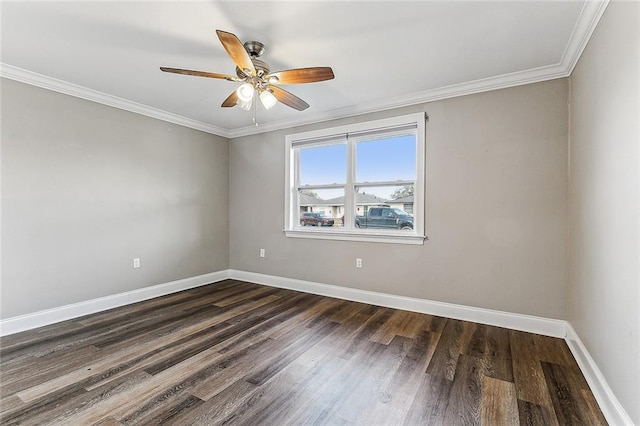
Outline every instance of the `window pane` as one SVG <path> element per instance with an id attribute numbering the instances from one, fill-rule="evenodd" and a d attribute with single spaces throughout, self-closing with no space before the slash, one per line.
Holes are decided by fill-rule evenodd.
<path id="1" fill-rule="evenodd" d="M 347 153 L 346 144 L 341 144 L 311 147 L 299 149 L 300 154 L 299 161 L 300 185 L 308 185 L 331 184 L 336 183 L 343 184 L 346 180 L 346 157 Z"/>
<path id="2" fill-rule="evenodd" d="M 392 208 L 398 208 L 403 210 L 407 213 L 412 214 L 414 199 L 414 185 L 405 185 L 403 186 L 390 186 L 368 187 L 356 187 L 355 201 L 357 214 L 362 214 L 367 210 L 366 206 L 388 205 Z"/>
<path id="3" fill-rule="evenodd" d="M 415 135 L 407 135 L 393 137 L 373 139 L 358 142 L 356 146 L 356 182 L 374 182 L 404 180 L 415 180 L 416 176 L 416 139 Z"/>
<path id="4" fill-rule="evenodd" d="M 374 229 L 389 231 L 410 231 L 414 229 L 413 212 L 414 197 L 413 194 L 414 185 L 407 185 L 404 186 L 356 187 L 355 206 L 356 216 L 354 222 L 355 227 L 361 229 Z"/>
<path id="5" fill-rule="evenodd" d="M 298 222 L 302 226 L 315 226 L 321 228 L 326 228 L 336 226 L 342 226 L 342 217 L 344 214 L 344 188 L 333 189 L 318 189 L 310 190 L 300 189 L 299 194 L 300 217 Z"/>

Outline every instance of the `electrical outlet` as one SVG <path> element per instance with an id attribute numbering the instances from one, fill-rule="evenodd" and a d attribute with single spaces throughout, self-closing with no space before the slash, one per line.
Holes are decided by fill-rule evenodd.
<path id="1" fill-rule="evenodd" d="M 356 268 L 362 268 L 362 259 L 360 258 L 356 258 Z"/>
<path id="2" fill-rule="evenodd" d="M 134 258 L 133 261 L 133 268 L 139 268 L 140 266 L 140 258 Z"/>
<path id="3" fill-rule="evenodd" d="M 260 250 L 260 254 L 259 254 L 261 258 L 264 258 L 266 254 L 266 252 L 264 248 L 261 248 Z"/>

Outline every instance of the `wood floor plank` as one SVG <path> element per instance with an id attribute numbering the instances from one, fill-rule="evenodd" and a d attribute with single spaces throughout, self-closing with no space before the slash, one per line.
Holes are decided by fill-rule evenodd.
<path id="1" fill-rule="evenodd" d="M 253 361 L 257 374 L 242 374 L 248 370 L 247 365 L 243 365 L 244 359 L 238 359 L 233 367 L 226 367 L 224 374 L 230 368 L 236 372 L 230 371 L 222 387 L 204 396 L 210 400 L 205 403 L 200 411 L 190 415 L 185 421 L 198 423 L 213 424 L 217 422 L 216 416 L 224 416 L 225 421 L 242 422 L 262 414 L 263 395 L 269 395 L 268 406 L 278 406 L 283 405 L 275 401 L 293 386 L 293 379 L 288 381 L 286 372 L 290 371 L 296 360 L 300 358 L 298 354 L 305 353 L 313 348 L 337 327 L 337 323 L 329 322 L 315 324 L 316 332 L 305 327 L 300 330 L 294 330 L 279 339 L 269 341 L 275 345 L 282 346 L 289 342 L 284 357 L 274 357 L 273 348 L 269 347 L 261 354 L 256 354 L 245 361 Z M 240 398 L 230 400 L 229 395 L 237 396 L 239 388 L 245 394 Z M 216 405 L 224 404 L 225 408 L 222 412 L 212 406 L 212 402 Z M 202 388 L 193 390 L 195 394 L 202 394 Z M 256 357 L 259 361 L 256 366 Z"/>
<path id="2" fill-rule="evenodd" d="M 565 341 L 561 339 L 534 334 L 532 336 L 536 353 L 539 360 L 551 363 L 568 366 L 575 365 L 575 361 Z"/>
<path id="3" fill-rule="evenodd" d="M 272 374 L 287 365 L 292 359 L 291 353 L 285 353 L 284 349 L 297 353 L 304 350 L 309 345 L 313 346 L 318 339 L 322 339 L 324 333 L 335 327 L 335 323 L 329 323 L 319 327 L 321 331 L 311 328 L 292 329 L 289 333 L 277 339 L 273 339 L 262 336 L 256 336 L 257 342 L 241 350 L 237 349 L 224 358 L 223 369 L 213 378 L 193 388 L 191 392 L 202 399 L 207 400 L 239 381 L 244 381 L 258 386 Z"/>
<path id="4" fill-rule="evenodd" d="M 420 314 L 407 312 L 408 311 L 395 311 L 388 320 L 371 338 L 372 341 L 388 345 L 395 336 L 402 336 L 412 338 L 416 337 L 420 329 L 425 325 L 423 320 L 420 316 Z"/>
<path id="5" fill-rule="evenodd" d="M 330 314 L 340 309 L 344 304 L 344 302 L 337 299 L 328 299 L 318 300 L 318 302 L 310 306 L 302 312 L 293 320 L 284 321 L 280 324 L 275 326 L 270 329 L 265 331 L 265 336 L 271 338 L 276 339 L 288 333 L 294 328 L 311 326 L 315 322 L 325 319 Z"/>
<path id="6" fill-rule="evenodd" d="M 446 411 L 450 400 L 450 395 L 453 383 L 439 374 L 435 376 L 425 373 L 423 381 L 421 381 L 412 403 L 406 416 L 403 424 L 408 426 L 413 425 L 444 425 Z"/>
<path id="7" fill-rule="evenodd" d="M 332 322 L 326 324 L 321 328 L 307 337 L 297 340 L 286 347 L 286 351 L 278 356 L 271 359 L 266 365 L 254 370 L 250 376 L 245 379 L 249 382 L 259 386 L 263 384 L 292 362 L 299 356 L 306 351 L 309 347 L 314 345 L 327 334 L 337 327 L 337 324 Z"/>
<path id="8" fill-rule="evenodd" d="M 587 410 L 583 410 L 583 412 L 593 413 L 594 424 L 598 425 L 607 424 L 606 419 L 599 406 L 591 390 L 587 387 L 581 389 L 580 391 L 584 402 L 590 408 Z M 582 375 L 581 373 L 578 374 Z"/>
<path id="9" fill-rule="evenodd" d="M 386 390 L 406 356 L 412 340 L 402 336 L 396 336 L 382 351 L 375 361 L 368 364 L 355 392 L 347 395 L 334 407 L 335 415 L 351 424 L 357 423 L 359 418 L 363 418 L 368 419 L 366 413 L 371 411 L 370 405 L 374 401 L 387 401 Z"/>
<path id="10" fill-rule="evenodd" d="M 122 423 L 112 418 L 107 417 L 93 424 L 92 426 L 122 426 Z"/>
<path id="11" fill-rule="evenodd" d="M 296 407 L 290 403 L 296 398 L 297 385 L 300 379 L 299 374 L 309 369 L 294 362 L 289 364 L 284 368 L 260 385 L 248 381 L 245 383 L 251 383 L 257 386 L 245 400 L 243 404 L 230 411 L 224 419 L 224 423 L 239 424 L 277 424 L 296 423 L 292 418 Z M 305 420 L 302 424 L 309 424 Z"/>
<path id="12" fill-rule="evenodd" d="M 314 420 L 328 416 L 329 407 L 336 408 L 336 402 L 342 397 L 335 392 L 336 386 L 347 381 L 356 386 L 360 381 L 351 378 L 362 369 L 360 357 L 352 357 L 348 360 L 341 357 L 335 348 L 358 342 L 357 350 L 361 351 L 372 345 L 366 339 L 362 339 L 362 332 L 371 333 L 371 328 L 366 325 L 370 319 L 375 325 L 377 309 L 363 309 L 363 304 L 350 304 L 351 313 L 343 317 L 342 327 L 336 330 L 312 348 L 303 354 L 283 372 L 292 375 L 290 390 L 271 400 L 273 403 L 267 413 L 256 413 L 250 421 L 264 421 L 270 424 L 290 423 L 295 424 L 312 424 Z M 273 385 L 269 384 L 263 391 L 271 395 Z M 343 396 L 357 392 L 357 390 L 349 391 L 343 388 Z M 295 374 L 303 374 L 296 381 Z M 314 406 L 312 410 L 308 409 L 309 405 Z M 334 313 L 328 315 L 335 319 Z M 378 344 L 373 348 L 381 348 Z"/>
<path id="13" fill-rule="evenodd" d="M 483 360 L 487 375 L 499 379 L 510 382 L 513 382 L 513 373 L 508 329 L 480 324 L 476 326 L 466 348 L 462 350 L 464 354 L 474 356 Z"/>
<path id="14" fill-rule="evenodd" d="M 182 413 L 199 406 L 204 402 L 200 399 L 181 389 L 176 389 L 175 392 L 163 394 L 150 400 L 145 404 L 138 407 L 132 412 L 121 418 L 120 423 L 125 425 L 146 424 L 162 424 L 173 418 L 179 417 Z"/>
<path id="15" fill-rule="evenodd" d="M 425 371 L 435 351 L 439 336 L 435 333 L 423 330 L 416 338 L 411 340 L 405 356 L 390 382 L 377 402 L 376 407 L 371 414 L 371 422 L 379 421 L 384 424 L 402 424 L 410 409 L 420 385 L 425 379 Z"/>
<path id="16" fill-rule="evenodd" d="M 115 395 L 122 393 L 149 378 L 149 374 L 139 371 L 135 371 L 98 389 L 87 391 L 79 387 L 70 387 L 60 391 L 50 398 L 44 398 L 25 405 L 25 407 L 2 416 L 2 424 L 41 424 L 48 423 L 59 424 L 64 423 L 67 418 L 75 415 Z"/>
<path id="17" fill-rule="evenodd" d="M 444 378 L 448 380 L 453 381 L 454 376 L 459 357 L 464 347 L 466 347 L 477 325 L 457 320 L 448 320 L 444 327 L 435 353 L 426 371 L 431 376 Z"/>
<path id="18" fill-rule="evenodd" d="M 360 349 L 364 345 L 371 343 L 370 339 L 388 319 L 393 314 L 393 310 L 387 308 L 365 309 L 361 312 L 364 319 L 355 332 L 349 333 L 349 339 L 342 347 L 336 348 L 336 355 L 348 359 L 352 358 Z"/>
<path id="19" fill-rule="evenodd" d="M 6 413 L 21 411 L 25 409 L 26 405 L 17 395 L 11 395 L 2 399 L 2 403 L 0 405 L 0 420 L 9 414 Z"/>
<path id="20" fill-rule="evenodd" d="M 82 330 L 83 326 L 74 319 L 41 327 L 36 329 L 1 337 L 0 340 L 0 356 L 3 365 L 8 365 L 14 356 L 13 353 L 17 352 L 22 348 L 38 344 L 44 340 L 54 340 L 58 343 L 62 336 Z"/>
<path id="21" fill-rule="evenodd" d="M 217 362 L 222 355 L 218 354 L 214 349 L 209 349 L 195 355 L 189 359 L 173 366 L 138 384 L 125 392 L 114 395 L 103 401 L 66 419 L 65 424 L 82 424 L 93 423 L 108 415 L 118 420 L 125 418 L 138 410 L 148 402 L 156 398 L 162 398 L 173 394 L 176 389 L 193 386 L 213 376 L 219 369 Z"/>
<path id="22" fill-rule="evenodd" d="M 518 406 L 519 422 L 521 426 L 532 426 L 555 425 L 559 424 L 554 412 L 550 412 L 548 408 L 543 406 L 518 399 Z"/>
<path id="23" fill-rule="evenodd" d="M 576 367 L 556 364 L 546 362 L 542 362 L 542 367 L 551 396 L 556 415 L 560 424 L 576 424 L 607 425 L 601 410 L 594 411 L 590 408 L 592 404 L 586 401 L 584 391 L 588 390 L 588 386 L 581 373 Z"/>
<path id="24" fill-rule="evenodd" d="M 270 323 L 279 321 L 282 313 L 298 303 L 298 297 L 293 297 L 282 303 L 262 303 L 254 309 L 242 311 L 237 315 L 225 321 L 191 334 L 184 336 L 180 339 L 172 342 L 161 349 L 160 353 L 153 357 L 147 357 L 144 362 L 136 365 L 151 374 L 156 374 L 170 367 L 183 361 L 200 352 L 213 347 L 220 353 L 228 352 L 232 345 L 239 349 L 238 341 L 242 342 L 243 347 L 249 346 L 252 342 L 248 335 L 257 335 L 263 327 L 268 327 Z M 267 320 L 261 315 L 267 315 Z"/>
<path id="25" fill-rule="evenodd" d="M 180 425 L 257 424 L 478 425 L 520 424 L 524 425 L 607 424 L 567 345 L 562 340 L 463 321 L 398 310 L 232 280 L 221 282 L 0 338 L 0 425 Z"/>
<path id="26" fill-rule="evenodd" d="M 458 360 L 458 364 L 455 370 L 455 375 L 449 396 L 449 399 L 444 419 L 444 423 L 448 425 L 481 425 L 481 408 L 483 385 L 483 379 L 485 376 L 485 368 L 483 360 L 469 355 L 461 354 Z"/>
<path id="27" fill-rule="evenodd" d="M 514 378 L 518 399 L 546 407 L 553 411 L 553 406 L 544 375 L 538 354 L 535 348 L 533 334 L 519 332 L 511 329 L 509 332 L 510 345 Z"/>
<path id="28" fill-rule="evenodd" d="M 515 426 L 519 425 L 519 413 L 517 397 L 514 383 L 507 381 L 496 379 L 486 375 L 483 379 L 481 409 L 481 424 L 487 426 Z"/>
<path id="29" fill-rule="evenodd" d="M 183 361 L 204 350 L 224 343 L 237 336 L 244 335 L 253 328 L 258 326 L 264 322 L 264 318 L 260 316 L 249 317 L 240 322 L 233 322 L 229 324 L 213 334 L 203 336 L 204 338 L 199 341 L 197 345 L 193 344 L 195 335 L 185 337 L 179 341 L 185 343 L 182 347 L 181 351 L 173 354 L 170 358 L 166 357 L 152 364 L 145 367 L 145 371 L 151 374 L 156 374 L 178 363 Z M 275 316 L 275 312 L 271 311 L 270 314 Z M 201 330 L 204 332 L 210 331 L 208 330 Z"/>
<path id="30" fill-rule="evenodd" d="M 314 387 L 314 396 L 308 395 L 314 402 L 314 410 L 298 410 L 289 403 L 296 401 L 296 395 L 289 392 L 281 395 L 275 404 L 282 408 L 276 412 L 268 411 L 268 416 L 262 411 L 256 409 L 252 411 L 252 417 L 247 418 L 248 414 L 244 411 L 241 418 L 235 413 L 235 420 L 246 418 L 248 423 L 265 422 L 271 425 L 279 419 L 278 414 L 286 413 L 288 408 L 291 422 L 306 424 L 313 423 L 323 419 L 328 419 L 339 410 L 340 404 L 345 398 L 358 393 L 358 390 L 350 387 L 341 389 L 343 393 L 336 393 L 334 379 L 338 384 L 347 382 L 356 387 L 362 382 L 361 377 L 363 369 L 362 362 L 367 356 L 355 356 L 354 353 L 362 354 L 371 351 L 385 351 L 385 346 L 372 343 L 369 339 L 390 315 L 389 310 L 382 308 L 369 308 L 362 310 L 362 304 L 349 304 L 355 315 L 348 316 L 343 324 L 350 331 L 346 333 L 333 333 L 323 342 L 333 342 L 332 347 L 347 346 L 346 352 L 352 355 L 344 357 L 350 362 L 342 363 L 340 352 L 336 353 L 330 365 L 342 365 L 342 368 L 329 375 L 320 374 L 323 378 L 318 387 Z M 322 371 L 327 372 L 326 367 L 321 365 Z M 327 317 L 333 317 L 334 312 L 330 312 Z M 389 369 L 386 363 L 382 363 L 385 369 Z M 258 405 L 256 401 L 251 405 Z"/>
<path id="31" fill-rule="evenodd" d="M 332 350 L 337 341 L 335 338 L 327 338 L 312 348 L 283 371 L 283 377 L 279 381 L 266 384 L 260 391 L 270 396 L 269 401 L 269 409 L 264 413 L 260 413 L 261 418 L 271 424 L 308 424 L 310 419 L 314 417 L 317 408 L 323 407 L 322 401 L 329 399 L 335 392 L 335 387 L 330 384 L 342 379 L 349 370 L 348 365 L 349 361 L 332 355 Z M 271 398 L 274 386 L 279 396 Z M 283 391 L 281 383 L 288 380 L 288 385 Z M 254 417 L 255 420 L 260 417 Z M 312 405 L 313 409 L 309 409 Z"/>
<path id="32" fill-rule="evenodd" d="M 381 356 L 388 349 L 387 345 L 371 342 L 367 339 L 362 339 L 356 351 L 359 355 L 355 355 L 347 359 L 339 374 L 332 377 L 332 379 L 319 389 L 318 395 L 314 400 L 312 410 L 297 411 L 295 419 L 302 424 L 332 424 L 331 418 L 340 415 L 340 410 L 344 410 L 344 401 L 348 398 L 361 392 L 360 385 L 366 380 L 365 376 L 370 367 L 373 360 Z"/>
<path id="33" fill-rule="evenodd" d="M 233 293 L 233 294 L 221 299 L 219 299 L 215 302 L 215 306 L 223 307 L 228 306 L 247 299 L 251 299 L 257 296 L 264 295 L 268 293 L 274 294 L 274 289 L 267 287 L 258 287 L 248 291 L 240 292 Z"/>
<path id="34" fill-rule="evenodd" d="M 257 388 L 256 386 L 245 381 L 239 381 L 225 389 L 208 400 L 179 416 L 167 419 L 163 424 L 168 426 L 171 425 L 181 426 L 186 425 L 203 425 L 212 426 L 222 424 L 234 412 L 242 407 L 246 406 L 248 400 L 252 397 Z"/>
<path id="35" fill-rule="evenodd" d="M 1 374 L 2 380 L 2 385 L 0 389 L 0 397 L 18 392 L 71 371 L 83 364 L 85 359 L 98 356 L 99 349 L 93 346 L 87 346 L 65 351 L 59 351 L 49 356 L 45 356 L 36 358 L 31 358 L 6 370 L 3 370 Z M 35 364 L 39 365 L 37 369 L 32 368 Z"/>
<path id="36" fill-rule="evenodd" d="M 433 316 L 429 315 L 429 321 L 430 321 L 428 330 L 437 333 L 441 334 L 447 322 L 447 318 L 437 316 Z"/>

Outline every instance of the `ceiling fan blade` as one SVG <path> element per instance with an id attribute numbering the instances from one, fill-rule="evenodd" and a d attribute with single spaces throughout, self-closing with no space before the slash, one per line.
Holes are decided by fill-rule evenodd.
<path id="1" fill-rule="evenodd" d="M 256 72 L 255 68 L 248 53 L 242 43 L 234 34 L 220 30 L 215 30 L 223 46 L 236 65 L 248 76 L 255 76 Z"/>
<path id="2" fill-rule="evenodd" d="M 330 67 L 312 67 L 310 68 L 303 68 L 280 71 L 265 76 L 265 80 L 270 83 L 281 84 L 298 84 L 315 82 L 329 80 L 334 78 L 334 73 Z"/>
<path id="3" fill-rule="evenodd" d="M 228 75 L 208 72 L 199 71 L 183 69 L 164 67 L 160 67 L 160 71 L 166 72 L 186 75 L 190 75 L 204 77 L 220 79 L 224 79 L 230 81 L 243 81 L 236 77 Z"/>
<path id="4" fill-rule="evenodd" d="M 301 111 L 306 109 L 310 106 L 306 102 L 296 96 L 285 90 L 279 87 L 272 85 L 265 86 L 271 91 L 278 101 L 294 109 Z"/>
<path id="5" fill-rule="evenodd" d="M 236 90 L 234 90 L 223 102 L 221 106 L 222 107 L 234 107 L 237 103 L 238 99 Z"/>

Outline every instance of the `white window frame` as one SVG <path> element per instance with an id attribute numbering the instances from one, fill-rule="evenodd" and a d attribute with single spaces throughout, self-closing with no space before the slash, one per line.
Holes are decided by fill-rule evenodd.
<path id="1" fill-rule="evenodd" d="M 427 237 L 425 228 L 426 204 L 426 143 L 425 139 L 426 114 L 422 112 L 408 115 L 300 133 L 285 135 L 285 197 L 284 232 L 287 237 L 392 243 L 422 245 Z M 355 151 L 356 143 L 363 138 L 364 133 L 371 134 L 377 131 L 387 132 L 408 127 L 416 128 L 416 178 L 414 186 L 414 231 L 388 231 L 377 229 L 361 229 L 353 226 L 355 209 L 355 187 L 360 186 L 355 181 Z M 301 146 L 321 145 L 340 140 L 347 142 L 347 175 L 345 184 L 308 186 L 309 189 L 322 189 L 332 187 L 344 187 L 345 226 L 341 228 L 312 228 L 299 226 L 298 221 L 299 204 L 298 199 L 299 180 L 298 169 L 299 157 L 297 149 Z M 379 181 L 368 186 L 381 186 Z"/>

